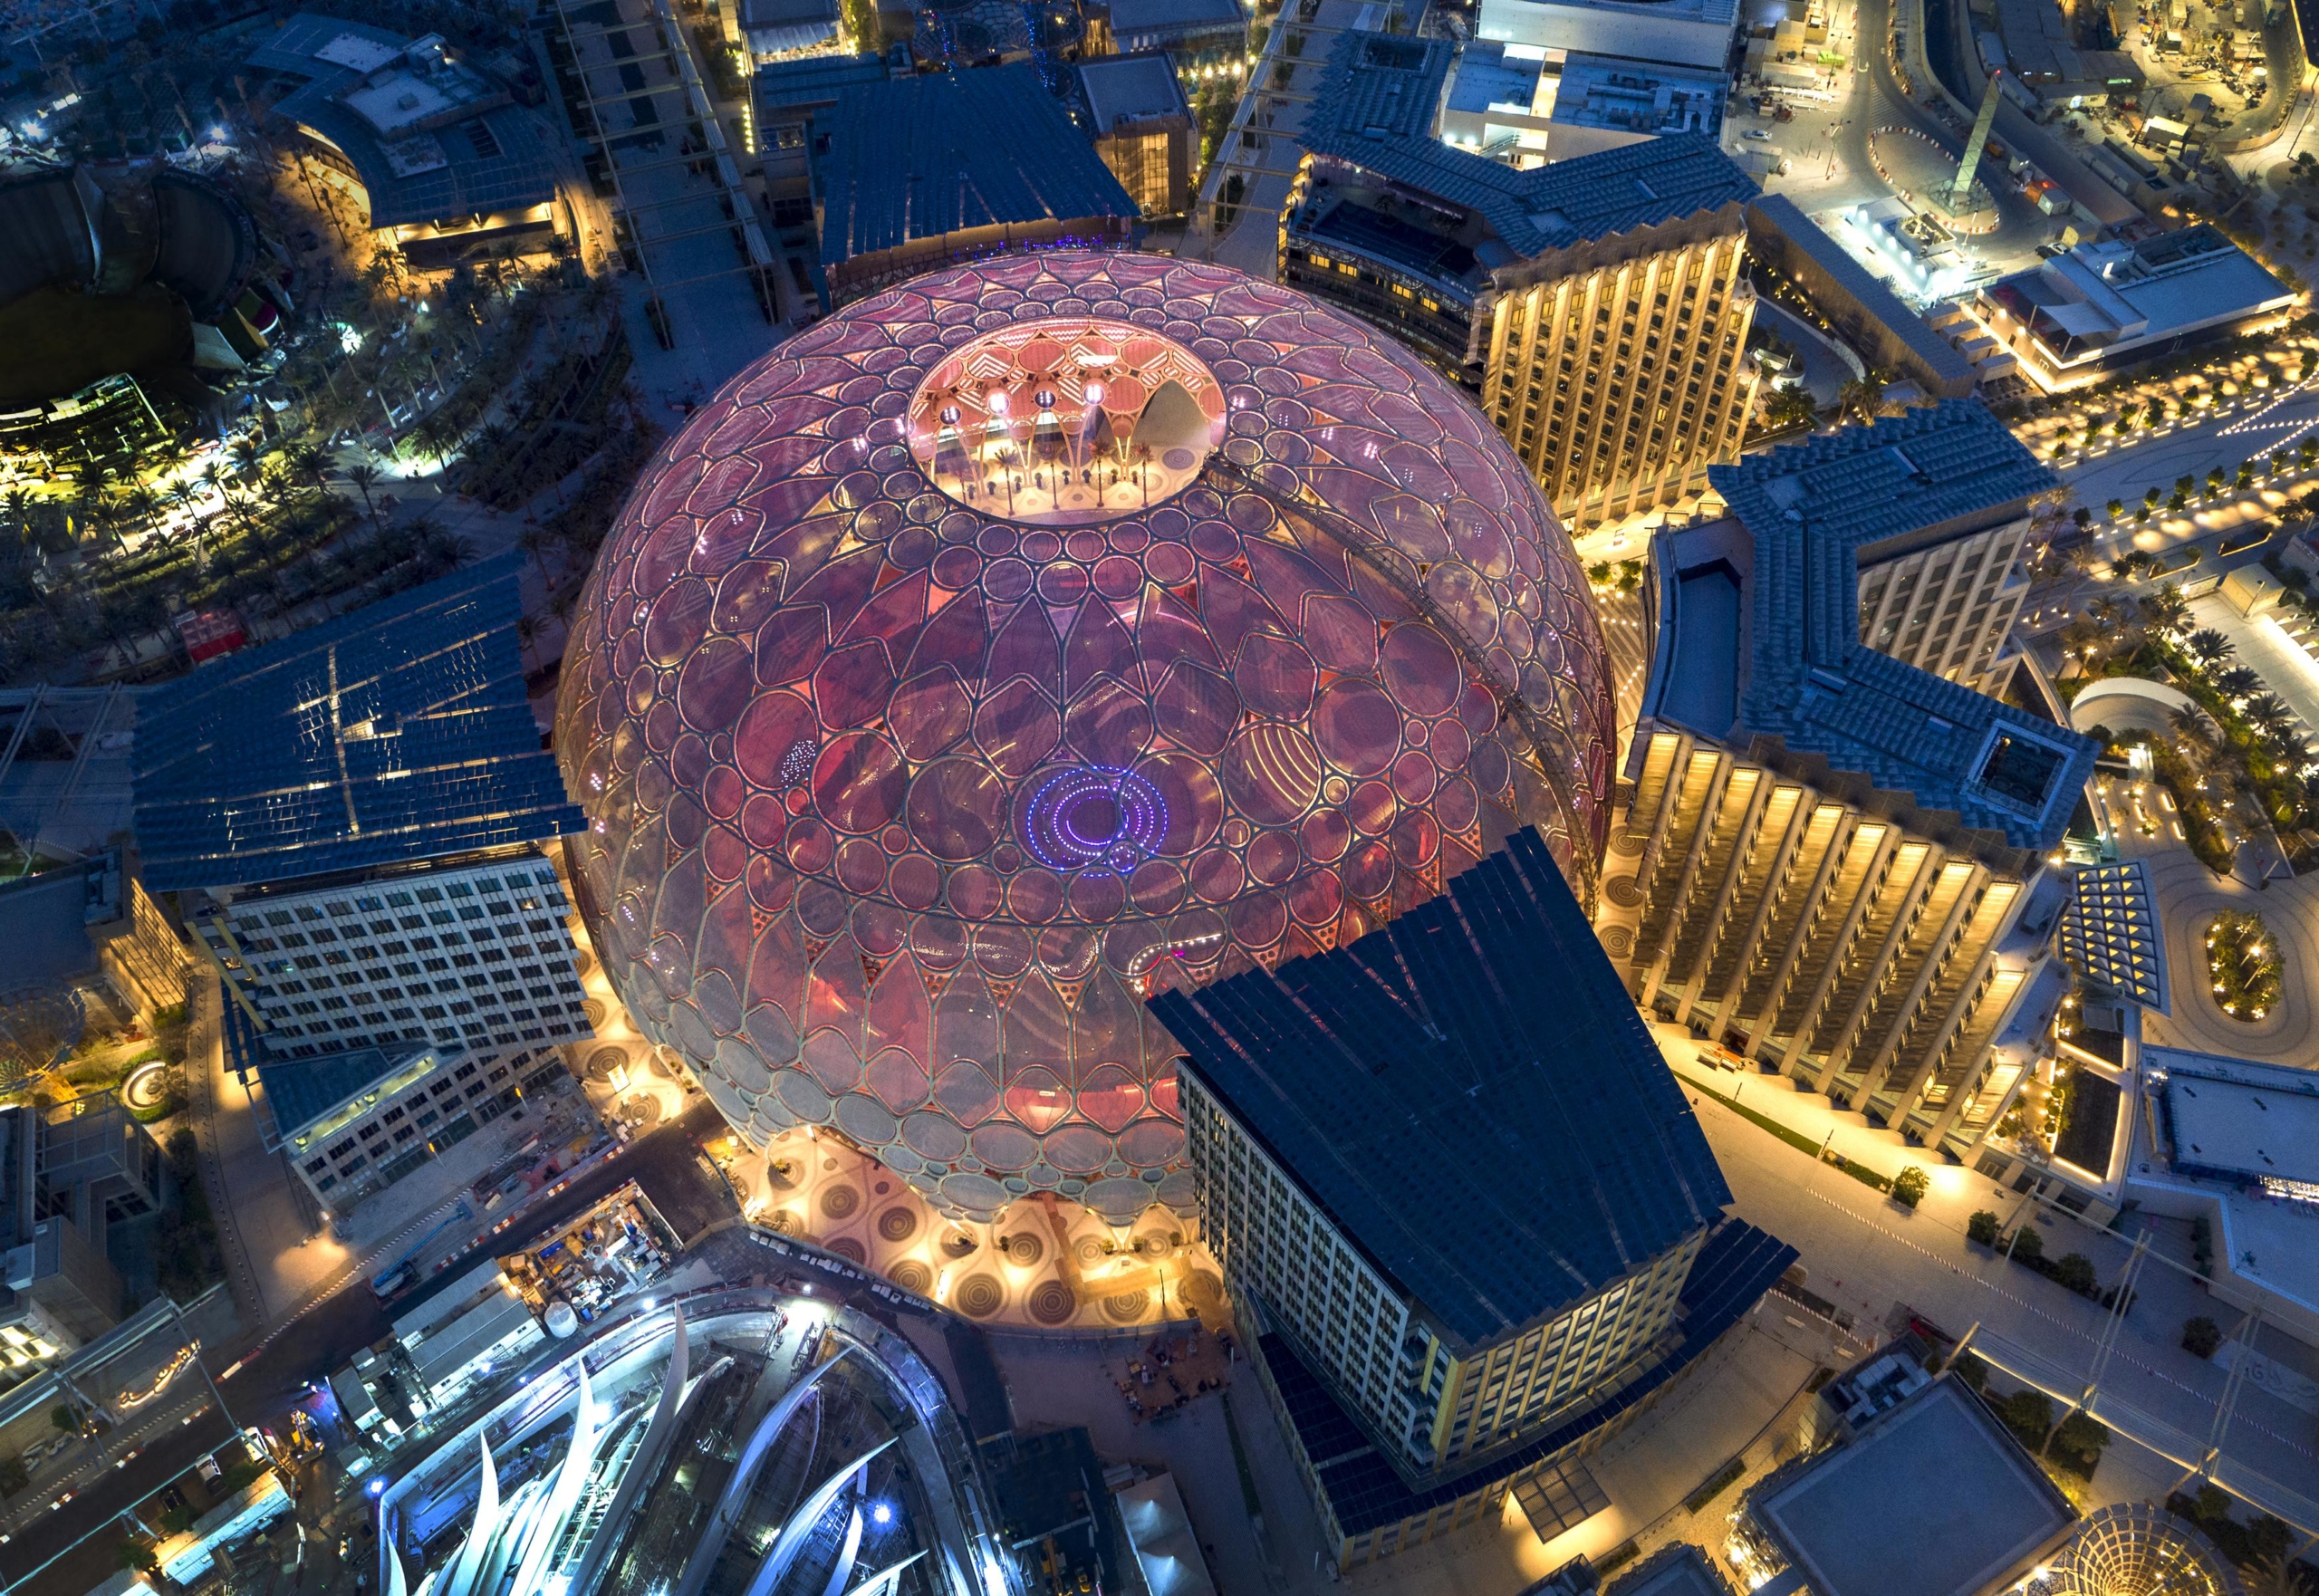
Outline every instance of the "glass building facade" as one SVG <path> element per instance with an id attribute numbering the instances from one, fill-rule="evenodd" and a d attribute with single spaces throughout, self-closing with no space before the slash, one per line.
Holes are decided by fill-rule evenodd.
<path id="1" fill-rule="evenodd" d="M 1614 727 L 1604 648 L 1582 568 L 1529 476 L 1469 401 L 1387 339 L 1294 292 L 1167 257 L 1057 252 L 943 271 L 844 310 L 760 361 L 697 415 L 640 481 L 606 543 L 573 625 L 559 713 L 558 755 L 590 822 L 570 851 L 605 967 L 640 1026 L 680 1053 L 736 1126 L 758 1141 L 801 1121 L 836 1128 L 953 1212 L 988 1216 L 1026 1191 L 1054 1189 L 1118 1218 L 1191 1197 L 1170 1040 L 1143 1009 L 1151 992 L 1340 946 L 1432 895 L 1517 826 L 1535 823 L 1581 898 L 1590 898 L 1607 819 Z"/>

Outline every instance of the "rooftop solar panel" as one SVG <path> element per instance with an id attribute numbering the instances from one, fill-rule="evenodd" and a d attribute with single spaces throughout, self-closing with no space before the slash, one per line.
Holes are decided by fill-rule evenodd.
<path id="1" fill-rule="evenodd" d="M 508 554 L 335 620 L 324 626 L 211 663 L 155 691 L 140 707 L 135 820 L 145 880 L 155 889 L 260 884 L 543 839 L 579 829 L 583 817 L 569 801 L 527 704 L 518 639 L 520 556 Z"/>
<path id="2" fill-rule="evenodd" d="M 1150 1000 L 1153 1011 L 1188 1053 L 1194 1072 L 1273 1152 L 1373 1261 L 1470 1345 L 1489 1341 L 1623 1276 L 1716 1219 L 1730 1195 L 1693 1114 L 1540 837 L 1524 830 L 1432 900 L 1344 948 Z"/>

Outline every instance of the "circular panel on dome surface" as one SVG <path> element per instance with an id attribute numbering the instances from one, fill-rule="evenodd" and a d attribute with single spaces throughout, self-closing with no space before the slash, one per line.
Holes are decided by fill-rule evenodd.
<path id="1" fill-rule="evenodd" d="M 1194 482 L 1224 434 L 1224 393 L 1210 370 L 1178 341 L 1129 322 L 1072 317 L 1019 322 L 977 337 L 940 362 L 913 395 L 907 417 L 911 457 L 939 491 L 970 509 L 1018 524 L 1075 526 L 1111 522 L 1160 505 Z"/>

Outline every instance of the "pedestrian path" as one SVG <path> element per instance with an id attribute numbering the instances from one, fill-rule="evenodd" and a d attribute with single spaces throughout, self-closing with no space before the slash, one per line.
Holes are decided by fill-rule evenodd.
<path id="1" fill-rule="evenodd" d="M 1784 1129 L 1889 1180 L 1910 1166 L 1924 1168 L 1938 1188 L 1946 1184 L 1963 1190 L 1962 1171 L 1952 1180 L 1943 1179 L 1952 1169 L 1938 1154 L 1909 1145 L 1899 1132 L 1872 1127 L 1862 1113 L 1836 1108 L 1826 1095 L 1811 1091 L 1788 1076 L 1762 1073 L 1752 1068 L 1734 1072 L 1697 1062 L 1704 1044 L 1682 1027 L 1653 1022 L 1653 1036 L 1679 1079 L 1747 1112 L 1769 1118 Z"/>

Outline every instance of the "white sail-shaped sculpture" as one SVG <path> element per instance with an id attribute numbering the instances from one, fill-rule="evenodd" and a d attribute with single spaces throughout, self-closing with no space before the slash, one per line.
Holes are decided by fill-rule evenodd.
<path id="1" fill-rule="evenodd" d="M 674 1428 L 686 1384 L 688 1363 L 688 1343 L 681 1306 L 671 1307 L 674 1317 L 673 1347 L 659 1401 L 652 1418 L 567 1590 L 566 1596 L 589 1596 L 620 1536 L 619 1533 Z"/>
<path id="2" fill-rule="evenodd" d="M 601 1417 L 584 1362 L 578 1366 L 579 1394 L 571 1442 L 544 1505 L 524 1542 L 509 1596 L 534 1596 L 590 1476 L 601 1434 Z"/>
<path id="3" fill-rule="evenodd" d="M 850 1592 L 848 1596 L 891 1596 L 903 1572 L 927 1554 L 919 1552 L 873 1576 Z"/>
<path id="4" fill-rule="evenodd" d="M 895 1443 L 896 1437 L 890 1437 L 853 1462 L 842 1467 L 805 1499 L 783 1527 L 747 1587 L 746 1596 L 769 1596 L 785 1575 L 826 1510 L 847 1485 L 865 1475 L 869 1462 Z"/>
<path id="5" fill-rule="evenodd" d="M 839 1555 L 824 1585 L 822 1596 L 842 1596 L 852 1573 L 863 1534 L 863 1519 L 857 1505 L 851 1513 L 846 1534 Z"/>
<path id="6" fill-rule="evenodd" d="M 805 1373 L 783 1395 L 754 1429 L 722 1491 L 716 1508 L 678 1582 L 674 1596 L 698 1596 L 718 1560 L 772 1445 L 825 1373 L 846 1357 L 850 1347 Z"/>
<path id="7" fill-rule="evenodd" d="M 487 1444 L 479 1440 L 481 1481 L 475 1517 L 450 1575 L 442 1587 L 442 1596 L 470 1596 L 498 1525 L 499 1500 L 496 1467 Z"/>
<path id="8" fill-rule="evenodd" d="M 548 1489 L 544 1480 L 525 1481 L 504 1504 L 473 1589 L 475 1596 L 496 1596 L 501 1590 L 515 1561 L 518 1551 L 544 1507 Z"/>

